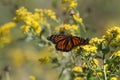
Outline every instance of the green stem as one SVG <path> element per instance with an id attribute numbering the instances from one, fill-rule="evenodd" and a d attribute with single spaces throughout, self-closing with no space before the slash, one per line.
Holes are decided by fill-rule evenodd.
<path id="1" fill-rule="evenodd" d="M 105 65 L 106 63 L 105 54 L 103 54 L 103 70 L 104 76 L 104 80 L 107 80 L 106 69 Z"/>
<path id="2" fill-rule="evenodd" d="M 63 67 L 58 77 L 58 80 L 60 80 L 61 76 L 62 76 L 63 72 L 65 69 L 64 67 Z"/>

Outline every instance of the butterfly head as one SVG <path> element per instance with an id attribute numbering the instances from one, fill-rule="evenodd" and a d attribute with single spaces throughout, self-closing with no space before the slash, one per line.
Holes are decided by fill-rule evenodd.
<path id="1" fill-rule="evenodd" d="M 88 44 L 89 44 L 90 39 L 88 38 L 86 39 L 85 40 L 85 45 Z"/>

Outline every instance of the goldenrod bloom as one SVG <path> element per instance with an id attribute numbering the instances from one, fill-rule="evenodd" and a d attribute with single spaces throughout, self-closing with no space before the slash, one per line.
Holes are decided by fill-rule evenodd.
<path id="1" fill-rule="evenodd" d="M 35 80 L 37 79 L 33 76 L 29 76 L 29 80 Z"/>
<path id="2" fill-rule="evenodd" d="M 73 80 L 86 80 L 86 79 L 81 77 L 77 77 Z"/>
<path id="3" fill-rule="evenodd" d="M 103 74 L 103 73 L 99 71 L 97 72 L 93 72 L 93 75 L 97 76 L 96 75 L 102 76 Z"/>
<path id="4" fill-rule="evenodd" d="M 4 47 L 4 45 L 10 43 L 11 41 L 10 35 L 9 34 L 10 30 L 16 26 L 16 23 L 12 22 L 9 22 L 5 24 L 0 26 L 0 48 Z"/>
<path id="5" fill-rule="evenodd" d="M 89 42 L 89 44 L 93 45 L 97 45 L 101 43 L 104 39 L 99 39 L 96 37 L 94 38 L 92 38 Z"/>
<path id="6" fill-rule="evenodd" d="M 100 62 L 96 59 L 93 59 L 94 64 L 98 65 L 99 63 Z"/>
<path id="7" fill-rule="evenodd" d="M 30 26 L 26 25 L 22 25 L 24 26 L 21 26 L 21 30 L 22 29 L 24 34 L 28 33 L 30 29 Z"/>
<path id="8" fill-rule="evenodd" d="M 48 28 L 50 27 L 50 25 L 47 21 L 47 19 L 52 18 L 50 19 L 56 20 L 56 16 L 54 11 L 47 9 L 35 9 L 35 12 L 33 13 L 29 12 L 25 7 L 21 7 L 20 9 L 16 10 L 16 17 L 14 19 L 17 21 L 21 21 L 25 23 L 25 26 L 22 26 L 22 29 L 24 33 L 29 33 L 27 34 L 32 33 L 32 35 L 39 35 L 42 29 L 41 27 L 44 26 Z"/>
<path id="9" fill-rule="evenodd" d="M 87 68 L 88 67 L 86 63 L 83 63 L 82 66 L 83 68 Z"/>
<path id="10" fill-rule="evenodd" d="M 93 59 L 91 62 L 91 64 L 93 68 L 97 68 L 98 64 L 99 66 L 99 61 L 97 59 Z"/>
<path id="11" fill-rule="evenodd" d="M 110 44 L 111 47 L 115 47 L 115 48 L 119 46 L 120 44 L 120 34 L 116 36 L 117 37 L 113 39 Z"/>
<path id="12" fill-rule="evenodd" d="M 74 72 L 83 72 L 82 68 L 78 66 L 76 66 L 71 70 Z"/>
<path id="13" fill-rule="evenodd" d="M 8 35 L 9 32 L 11 28 L 15 27 L 16 25 L 17 24 L 13 22 L 9 22 L 1 26 L 0 27 L 0 36 L 4 36 Z"/>
<path id="14" fill-rule="evenodd" d="M 117 77 L 111 77 L 110 80 L 118 80 Z"/>
<path id="15" fill-rule="evenodd" d="M 119 35 L 120 35 L 120 28 L 117 26 L 113 26 L 113 27 L 107 30 L 106 35 L 103 36 L 104 39 L 108 40 L 114 37 L 114 38 Z"/>
<path id="16" fill-rule="evenodd" d="M 77 7 L 77 0 L 61 0 L 62 5 L 63 9 L 68 10 L 72 9 Z"/>
<path id="17" fill-rule="evenodd" d="M 45 64 L 51 62 L 51 58 L 49 57 L 42 57 L 44 58 L 40 58 L 39 60 L 41 64 Z"/>
<path id="18" fill-rule="evenodd" d="M 50 19 L 56 20 L 56 16 L 55 12 L 49 9 L 47 11 L 45 8 L 44 13 L 50 17 L 52 18 Z"/>
<path id="19" fill-rule="evenodd" d="M 75 1 L 70 1 L 70 5 L 69 6 L 70 8 L 74 8 L 77 7 L 77 2 Z"/>
<path id="20" fill-rule="evenodd" d="M 78 30 L 78 26 L 73 24 L 72 26 L 71 24 L 71 29 L 76 30 Z"/>
<path id="21" fill-rule="evenodd" d="M 113 55 L 116 57 L 120 57 L 120 51 L 118 51 Z"/>
<path id="22" fill-rule="evenodd" d="M 71 33 L 75 31 L 76 30 L 78 30 L 78 26 L 73 24 L 74 25 L 66 24 L 62 24 L 64 25 L 60 25 L 60 32 L 70 31 L 69 32 Z"/>
<path id="23" fill-rule="evenodd" d="M 31 25 L 31 23 L 35 20 L 33 18 L 29 16 L 30 17 L 25 17 L 24 21 L 27 25 Z"/>
<path id="24" fill-rule="evenodd" d="M 87 54 L 88 55 L 91 53 L 96 53 L 97 51 L 97 47 L 96 46 L 88 45 L 84 45 L 86 46 L 81 46 L 81 47 Z"/>
<path id="25" fill-rule="evenodd" d="M 73 18 L 76 22 L 81 23 L 82 23 L 83 20 L 82 19 L 79 14 L 80 13 L 77 13 L 73 15 Z"/>
<path id="26" fill-rule="evenodd" d="M 26 21 L 26 18 L 31 16 L 32 14 L 30 11 L 29 13 L 25 7 L 21 7 L 20 9 L 16 10 L 16 17 L 14 18 L 16 22 L 17 21 L 19 20 Z"/>

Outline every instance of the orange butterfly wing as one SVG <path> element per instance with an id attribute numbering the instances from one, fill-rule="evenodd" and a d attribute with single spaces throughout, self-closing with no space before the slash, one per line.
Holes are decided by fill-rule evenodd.
<path id="1" fill-rule="evenodd" d="M 85 45 L 89 43 L 89 39 L 84 39 L 79 37 L 73 36 L 72 35 L 72 39 L 74 47 L 80 45 Z"/>
<path id="2" fill-rule="evenodd" d="M 69 51 L 73 48 L 73 45 L 71 40 L 69 36 L 68 38 L 60 41 L 56 44 L 56 49 L 62 51 L 68 52 Z"/>
<path id="3" fill-rule="evenodd" d="M 67 36 L 65 35 L 52 35 L 47 38 L 47 39 L 51 41 L 55 44 L 60 41 L 65 39 Z"/>

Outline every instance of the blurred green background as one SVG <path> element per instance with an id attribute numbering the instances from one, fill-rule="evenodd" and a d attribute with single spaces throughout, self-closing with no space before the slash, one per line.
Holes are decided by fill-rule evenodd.
<path id="1" fill-rule="evenodd" d="M 49 49 L 45 47 L 41 48 L 36 45 L 35 41 L 26 42 L 26 41 L 20 39 L 23 37 L 22 33 L 19 29 L 19 25 L 17 25 L 17 27 L 12 31 L 13 41 L 13 42 L 5 46 L 4 48 L 0 49 L 0 78 L 2 75 L 2 80 L 6 80 L 6 74 L 4 69 L 7 65 L 8 66 L 11 68 L 10 71 L 10 76 L 11 80 L 29 80 L 29 76 L 32 75 L 36 77 L 37 79 L 38 80 L 57 80 L 58 74 L 59 74 L 58 69 L 53 69 L 51 68 L 51 64 L 44 65 L 44 66 L 39 63 L 38 60 L 41 56 L 42 57 L 54 54 L 52 54 L 48 52 Z M 100 37 L 104 34 L 106 29 L 115 25 L 119 25 L 120 17 L 120 4 L 119 6 L 120 0 L 78 0 L 78 9 L 85 25 L 87 30 L 87 35 L 91 37 Z M 13 20 L 13 18 L 15 15 L 15 11 L 19 8 L 23 6 L 28 8 L 29 11 L 33 12 L 35 8 L 50 9 L 52 9 L 58 14 L 56 15 L 60 15 L 61 11 L 61 9 L 60 0 L 0 0 L 0 25 L 4 25 L 3 24 Z"/>

